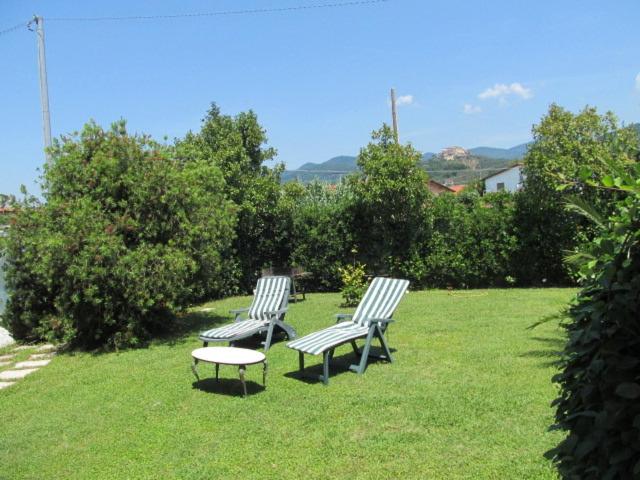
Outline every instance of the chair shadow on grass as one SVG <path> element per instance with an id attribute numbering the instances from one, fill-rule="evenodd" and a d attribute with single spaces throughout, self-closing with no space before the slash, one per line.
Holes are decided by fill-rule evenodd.
<path id="1" fill-rule="evenodd" d="M 543 360 L 546 359 L 552 359 L 554 360 L 542 361 L 539 365 L 544 368 L 553 367 L 558 367 L 560 364 L 560 359 L 565 342 L 562 340 L 557 338 L 541 337 L 532 337 L 532 339 L 545 345 L 543 348 L 526 352 L 520 355 L 521 358 L 535 358 Z"/>
<path id="2" fill-rule="evenodd" d="M 305 368 L 302 373 L 296 368 L 295 370 L 285 373 L 285 377 L 302 381 L 309 384 L 323 383 L 319 377 L 323 374 L 323 367 L 322 363 L 323 359 L 323 355 L 305 355 Z M 354 364 L 359 364 L 361 356 L 356 354 L 351 350 L 344 353 L 338 356 L 334 356 L 329 365 L 329 375 L 330 379 L 338 375 L 345 374 L 357 375 L 348 368 Z M 367 368 L 375 363 L 389 363 L 388 361 L 371 357 L 367 363 Z M 371 346 L 370 355 L 380 355 L 384 352 L 381 347 Z M 390 348 L 392 354 L 396 352 L 396 348 Z"/>

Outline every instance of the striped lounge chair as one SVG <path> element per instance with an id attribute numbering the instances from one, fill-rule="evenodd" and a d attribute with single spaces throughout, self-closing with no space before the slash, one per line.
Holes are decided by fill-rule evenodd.
<path id="1" fill-rule="evenodd" d="M 266 339 L 263 343 L 265 352 L 270 348 L 274 331 L 283 331 L 290 340 L 296 338 L 297 334 L 294 328 L 283 321 L 288 305 L 291 281 L 289 277 L 283 276 L 266 276 L 258 280 L 251 306 L 247 308 L 231 311 L 235 316 L 234 323 L 202 332 L 199 336 L 205 348 L 211 342 L 228 342 L 232 344 L 236 341 L 256 335 L 266 335 Z M 241 316 L 246 312 L 246 317 Z"/>
<path id="2" fill-rule="evenodd" d="M 359 364 L 350 365 L 350 369 L 360 374 L 364 372 L 369 358 L 375 356 L 370 354 L 370 349 L 374 335 L 378 338 L 384 351 L 384 355 L 374 357 L 393 361 L 390 350 L 386 341 L 384 334 L 394 312 L 409 284 L 408 280 L 377 277 L 373 280 L 353 315 L 345 314 L 336 315 L 338 323 L 331 327 L 313 333 L 288 343 L 287 347 L 299 351 L 299 367 L 301 374 L 304 369 L 304 354 L 310 354 L 314 355 L 323 354 L 323 373 L 320 377 L 324 384 L 328 384 L 329 372 L 329 363 L 333 356 L 335 348 L 346 343 L 351 343 L 355 353 L 361 357 Z M 356 340 L 364 338 L 365 343 L 361 352 L 357 346 Z"/>

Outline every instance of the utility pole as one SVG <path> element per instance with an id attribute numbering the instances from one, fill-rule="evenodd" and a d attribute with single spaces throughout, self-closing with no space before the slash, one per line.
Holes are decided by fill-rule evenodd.
<path id="1" fill-rule="evenodd" d="M 399 143 L 398 125 L 397 121 L 396 98 L 395 93 L 395 89 L 391 87 L 391 100 L 392 118 L 392 122 L 394 135 L 396 143 Z"/>
<path id="2" fill-rule="evenodd" d="M 49 105 L 48 87 L 46 67 L 45 40 L 43 21 L 43 17 L 35 15 L 33 19 L 29 24 L 35 23 L 36 27 L 36 33 L 38 45 L 38 61 L 39 69 L 40 91 L 42 115 L 44 144 L 46 150 L 52 145 Z M 47 162 L 49 159 L 49 153 L 45 150 L 45 155 Z"/>

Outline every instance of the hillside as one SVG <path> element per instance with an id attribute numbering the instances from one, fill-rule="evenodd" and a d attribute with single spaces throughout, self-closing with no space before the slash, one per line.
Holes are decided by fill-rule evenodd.
<path id="1" fill-rule="evenodd" d="M 490 147 L 484 147 L 484 146 L 473 148 L 469 150 L 471 154 L 481 157 L 509 160 L 516 160 L 520 159 L 525 155 L 529 145 L 529 143 L 525 143 L 507 149 Z"/>
<path id="2" fill-rule="evenodd" d="M 528 147 L 528 142 L 510 148 L 478 147 L 467 150 L 457 147 L 449 147 L 438 154 L 430 152 L 424 153 L 422 157 L 422 166 L 429 174 L 432 179 L 441 182 L 449 180 L 455 183 L 467 183 L 475 179 L 484 177 L 513 163 L 523 157 Z M 316 180 L 332 183 L 336 183 L 346 174 L 357 170 L 356 156 L 341 155 L 320 163 L 305 163 L 297 169 L 285 171 L 282 176 L 282 182 L 297 180 L 304 183 Z M 457 150 L 459 155 L 454 154 Z"/>

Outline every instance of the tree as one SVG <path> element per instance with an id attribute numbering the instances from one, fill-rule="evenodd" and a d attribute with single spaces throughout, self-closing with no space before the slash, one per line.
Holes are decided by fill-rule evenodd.
<path id="1" fill-rule="evenodd" d="M 349 179 L 353 191 L 352 218 L 352 226 L 357 248 L 362 261 L 375 273 L 386 272 L 390 273 L 406 271 L 405 263 L 410 261 L 416 252 L 416 246 L 420 244 L 425 233 L 423 218 L 424 205 L 430 195 L 427 185 L 428 176 L 420 166 L 422 155 L 409 144 L 405 145 L 397 143 L 391 128 L 386 124 L 380 130 L 373 132 L 372 137 L 374 141 L 360 151 L 357 161 L 360 170 Z"/>
<path id="2" fill-rule="evenodd" d="M 592 169 L 593 175 L 602 176 L 607 173 L 607 164 L 622 166 L 634 163 L 640 150 L 637 132 L 631 127 L 620 127 L 615 116 L 611 112 L 600 115 L 595 108 L 587 107 L 576 115 L 554 104 L 539 124 L 533 127 L 534 141 L 530 146 L 524 159 L 524 172 L 526 176 L 523 190 L 517 197 L 517 220 L 519 235 L 519 266 L 518 279 L 530 283 L 563 283 L 569 281 L 568 272 L 562 260 L 565 251 L 570 250 L 577 244 L 590 238 L 592 234 L 591 227 L 563 207 L 570 198 L 577 196 L 604 209 L 617 194 L 585 188 L 585 184 L 580 175 L 582 169 Z M 558 190 L 559 185 L 567 185 L 563 191 Z"/>
<path id="3" fill-rule="evenodd" d="M 62 137 L 50 151 L 51 159 L 45 167 L 42 185 L 44 204 L 32 198 L 24 201 L 17 210 L 7 243 L 7 285 L 10 296 L 5 317 L 14 336 L 19 339 L 43 339 L 67 341 L 79 346 L 116 345 L 135 345 L 147 339 L 155 331 L 170 328 L 174 320 L 174 313 L 198 299 L 225 294 L 228 289 L 228 261 L 235 221 L 232 205 L 224 196 L 224 179 L 216 166 L 196 158 L 186 162 L 176 162 L 173 149 L 155 143 L 149 137 L 128 134 L 123 120 L 106 130 L 91 122 L 81 132 Z"/>
<path id="4" fill-rule="evenodd" d="M 222 173 L 226 184 L 225 193 L 236 205 L 238 217 L 234 246 L 234 257 L 239 270 L 238 274 L 241 287 L 245 292 L 252 288 L 261 268 L 273 264 L 279 264 L 288 262 L 288 253 L 282 245 L 275 240 L 280 237 L 273 229 L 278 222 L 276 217 L 277 207 L 280 196 L 280 174 L 284 166 L 279 165 L 272 169 L 263 164 L 276 156 L 276 149 L 263 147 L 267 142 L 266 131 L 259 125 L 257 117 L 252 111 L 240 113 L 234 117 L 221 114 L 219 107 L 213 103 L 198 133 L 189 133 L 184 139 L 177 142 L 179 152 L 188 152 L 186 158 L 197 158 L 216 166 Z"/>

